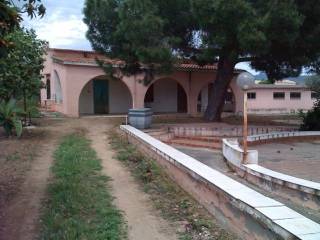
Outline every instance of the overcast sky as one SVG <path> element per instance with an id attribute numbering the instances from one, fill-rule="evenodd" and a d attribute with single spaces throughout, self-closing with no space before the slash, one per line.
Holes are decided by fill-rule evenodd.
<path id="1" fill-rule="evenodd" d="M 83 15 L 82 11 L 84 3 L 84 0 L 42 0 L 47 10 L 46 15 L 41 19 L 37 18 L 33 20 L 31 20 L 25 16 L 24 19 L 23 25 L 28 28 L 34 28 L 39 38 L 42 39 L 47 40 L 52 48 L 60 48 L 84 50 L 91 50 L 91 46 L 89 41 L 86 38 L 85 34 L 87 30 L 87 26 L 83 22 Z M 235 67 L 242 69 L 247 70 L 253 73 L 257 73 L 249 67 L 247 63 L 240 63 Z"/>

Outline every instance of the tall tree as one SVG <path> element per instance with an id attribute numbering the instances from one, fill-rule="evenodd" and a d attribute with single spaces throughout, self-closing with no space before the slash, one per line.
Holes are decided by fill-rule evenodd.
<path id="1" fill-rule="evenodd" d="M 302 118 L 302 123 L 300 127 L 301 130 L 310 131 L 319 131 L 320 129 L 320 76 L 318 75 L 311 75 L 313 76 L 309 76 L 306 80 L 306 84 L 313 92 L 315 98 L 314 107 L 306 113 L 299 113 Z"/>
<path id="2" fill-rule="evenodd" d="M 41 77 L 42 79 L 41 71 L 44 66 L 44 58 L 47 47 L 47 42 L 37 39 L 35 32 L 32 30 L 17 29 L 6 36 L 5 40 L 14 44 L 14 48 L 10 49 L 6 57 L 0 59 L 0 100 L 8 101 L 12 98 L 22 101 L 25 112 L 28 106 L 27 105 L 28 100 L 34 96 L 38 95 L 42 86 Z"/>
<path id="3" fill-rule="evenodd" d="M 317 102 L 317 106 L 318 104 L 320 108 L 320 75 L 312 75 L 306 78 L 306 86 L 307 86 L 314 92 Z"/>
<path id="4" fill-rule="evenodd" d="M 320 6 L 317 0 L 304 1 L 300 0 L 180 0 L 173 1 L 165 0 L 86 0 L 84 11 L 85 17 L 84 21 L 88 26 L 87 38 L 91 41 L 93 48 L 109 57 L 121 59 L 125 62 L 121 70 L 130 74 L 145 71 L 148 80 L 155 72 L 171 69 L 174 64 L 185 58 L 195 60 L 199 65 L 217 63 L 218 69 L 212 92 L 205 115 L 205 119 L 220 121 L 225 96 L 229 85 L 234 75 L 235 65 L 240 62 L 250 62 L 255 69 L 266 71 L 269 79 L 274 80 L 287 76 L 298 75 L 303 67 L 310 67 L 313 71 L 319 66 L 320 52 Z"/>
<path id="5" fill-rule="evenodd" d="M 46 10 L 43 4 L 41 4 L 41 0 L 19 0 L 15 1 L 11 0 L 0 0 L 0 58 L 6 55 L 8 47 L 10 47 L 11 43 L 5 40 L 5 36 L 11 32 L 17 27 L 19 27 L 20 23 L 22 20 L 22 14 L 25 13 L 31 18 L 35 17 L 37 15 L 41 17 L 44 16 Z"/>

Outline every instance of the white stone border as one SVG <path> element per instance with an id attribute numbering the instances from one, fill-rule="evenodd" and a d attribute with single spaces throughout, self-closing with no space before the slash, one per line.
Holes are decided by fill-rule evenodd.
<path id="1" fill-rule="evenodd" d="M 320 196 L 320 183 L 314 182 L 284 174 L 268 169 L 258 165 L 258 150 L 248 150 L 247 164 L 242 164 L 243 155 L 243 151 L 239 145 L 237 140 L 223 139 L 223 155 L 227 162 L 240 169 L 246 172 L 254 175 L 264 179 L 268 181 L 274 182 L 288 187 L 294 189 L 319 196 Z M 307 136 L 305 135 L 298 135 L 301 136 Z M 314 135 L 307 135 L 310 136 L 316 136 Z M 265 139 L 270 139 L 269 137 Z"/>
<path id="2" fill-rule="evenodd" d="M 265 134 L 261 134 L 249 136 L 247 137 L 247 141 L 250 142 L 258 142 L 262 140 L 267 140 L 283 138 L 300 137 L 301 137 L 320 136 L 320 131 L 296 131 L 288 132 L 290 131 L 287 131 L 283 132 L 274 132 Z"/>
<path id="3" fill-rule="evenodd" d="M 239 168 L 243 168 L 242 163 L 244 152 L 239 145 L 238 140 L 236 139 L 223 139 L 222 149 L 224 157 L 231 163 L 237 167 Z M 251 164 L 258 164 L 258 151 L 256 150 L 249 150 L 247 154 L 247 162 Z"/>
<path id="4" fill-rule="evenodd" d="M 160 155 L 172 164 L 178 166 L 180 165 L 189 170 L 195 179 L 203 179 L 209 185 L 211 185 L 221 190 L 233 201 L 240 201 L 240 210 L 246 212 L 252 216 L 261 216 L 256 218 L 256 221 L 262 221 L 264 219 L 271 224 L 269 226 L 271 230 L 286 238 L 290 235 L 302 240 L 313 239 L 320 239 L 320 225 L 296 212 L 279 202 L 265 196 L 211 168 L 191 157 L 156 139 L 139 130 L 127 125 L 123 125 L 119 128 L 129 135 L 137 139 L 144 144 L 146 144 L 151 150 Z"/>
<path id="5" fill-rule="evenodd" d="M 243 177 L 250 182 L 269 191 L 277 192 L 280 195 L 284 195 L 288 196 L 290 200 L 304 206 L 317 210 L 320 208 L 320 183 L 295 177 L 268 169 L 258 165 L 258 151 L 254 150 L 250 150 L 249 152 L 247 164 L 242 164 L 242 156 L 243 152 L 237 140 L 227 139 L 223 139 L 223 155 L 227 162 L 232 167 Z M 315 131 L 313 132 L 279 132 L 249 136 L 248 141 L 252 143 L 282 138 L 303 137 L 320 136 L 320 131 Z"/>

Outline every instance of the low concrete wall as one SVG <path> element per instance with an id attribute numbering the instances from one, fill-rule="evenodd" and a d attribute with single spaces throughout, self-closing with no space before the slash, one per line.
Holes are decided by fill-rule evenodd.
<path id="1" fill-rule="evenodd" d="M 268 191 L 275 193 L 280 196 L 287 197 L 291 201 L 304 207 L 308 207 L 318 211 L 320 208 L 320 183 L 313 182 L 277 172 L 263 167 L 256 164 L 250 164 L 244 165 L 245 171 L 245 178 L 250 182 Z"/>
<path id="2" fill-rule="evenodd" d="M 320 237 L 320 225 L 306 218 L 300 214 L 288 208 L 281 203 L 267 197 L 243 185 L 215 170 L 205 165 L 189 156 L 134 128 L 128 125 L 119 127 L 126 134 L 129 141 L 137 146 L 141 151 L 146 153 L 157 161 L 165 169 L 169 176 L 185 190 L 201 203 L 209 212 L 215 216 L 220 223 L 243 239 L 308 239 L 312 239 L 309 237 Z"/>
<path id="3" fill-rule="evenodd" d="M 239 143 L 237 139 L 223 139 L 222 152 L 223 150 L 223 156 L 227 159 L 228 163 L 232 164 L 239 168 L 243 168 L 243 164 L 242 164 L 244 157 L 244 151 L 240 148 Z M 256 164 L 258 164 L 258 151 L 256 150 L 250 150 L 247 152 L 246 161 L 247 163 Z"/>
<path id="4" fill-rule="evenodd" d="M 308 207 L 317 210 L 320 208 L 320 183 L 314 182 L 273 171 L 258 165 L 258 151 L 254 150 L 250 150 L 248 156 L 246 165 L 242 163 L 243 151 L 239 146 L 238 142 L 230 139 L 223 139 L 223 154 L 229 166 L 235 170 L 240 176 L 245 178 L 248 181 L 268 191 L 270 191 L 281 196 L 285 196 L 292 201 L 305 207 Z M 248 137 L 248 142 L 255 143 L 268 140 L 283 138 L 315 136 L 320 135 L 320 132 L 281 132 L 277 133 L 263 134 Z M 253 151 L 254 154 L 250 155 Z"/>
<path id="5" fill-rule="evenodd" d="M 169 126 L 169 130 L 172 134 L 173 132 L 175 136 L 189 136 L 193 137 L 198 136 L 207 136 L 228 137 L 233 137 L 242 136 L 242 127 L 209 127 L 181 126 Z M 249 135 L 260 134 L 266 134 L 274 132 L 280 132 L 284 131 L 287 132 L 294 131 L 297 129 L 296 128 L 273 126 L 275 127 L 266 127 L 256 126 L 254 127 L 250 127 L 248 130 Z"/>
<path id="6" fill-rule="evenodd" d="M 312 137 L 319 136 L 320 138 L 320 131 L 286 131 L 282 132 L 274 132 L 270 133 L 260 134 L 249 136 L 248 135 L 247 141 L 251 143 L 258 143 L 262 141 L 268 140 L 272 140 L 284 138 L 304 137 Z"/>

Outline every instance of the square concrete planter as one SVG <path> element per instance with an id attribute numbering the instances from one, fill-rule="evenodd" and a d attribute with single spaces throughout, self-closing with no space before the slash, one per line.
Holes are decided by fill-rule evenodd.
<path id="1" fill-rule="evenodd" d="M 152 121 L 152 114 L 153 114 L 150 108 L 143 108 L 139 109 L 129 109 L 128 117 L 128 121 L 129 125 L 139 129 L 145 129 L 150 128 Z"/>

